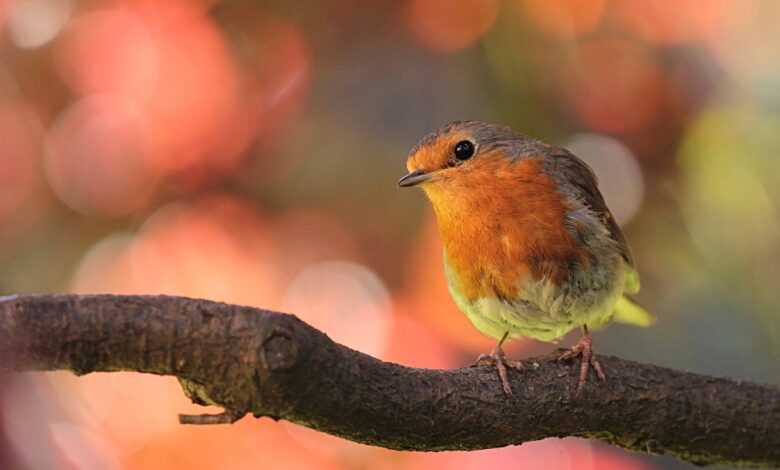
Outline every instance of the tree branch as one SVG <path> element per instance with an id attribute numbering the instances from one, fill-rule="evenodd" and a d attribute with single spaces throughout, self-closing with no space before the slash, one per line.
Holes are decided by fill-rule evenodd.
<path id="1" fill-rule="evenodd" d="M 0 368 L 19 370 L 70 370 L 76 373 L 128 370 L 178 377 L 187 395 L 196 403 L 223 406 L 225 413 L 213 416 L 182 416 L 182 423 L 204 424 L 233 422 L 248 413 L 286 420 L 362 443 L 395 449 L 435 451 L 493 448 L 551 437 L 575 436 L 598 439 L 635 451 L 669 454 L 696 464 L 726 464 L 757 467 L 780 466 L 780 388 L 693 374 L 606 356 L 598 356 L 610 379 L 606 383 L 590 381 L 579 396 L 573 396 L 576 364 L 556 362 L 554 354 L 525 361 L 533 366 L 522 372 L 509 371 L 515 396 L 507 399 L 493 369 L 484 366 L 449 371 L 417 369 L 384 362 L 340 345 L 292 315 L 208 301 L 165 296 L 43 295 L 0 297 Z"/>

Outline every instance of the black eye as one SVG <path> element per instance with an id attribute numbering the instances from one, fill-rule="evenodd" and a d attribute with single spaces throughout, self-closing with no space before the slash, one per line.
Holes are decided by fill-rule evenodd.
<path id="1" fill-rule="evenodd" d="M 457 143 L 454 148 L 454 155 L 456 159 L 461 160 L 466 160 L 472 157 L 474 153 L 475 149 L 474 144 L 468 140 L 464 140 Z"/>

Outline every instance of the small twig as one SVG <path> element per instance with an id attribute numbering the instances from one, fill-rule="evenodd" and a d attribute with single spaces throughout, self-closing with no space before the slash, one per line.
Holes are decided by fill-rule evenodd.
<path id="1" fill-rule="evenodd" d="M 242 418 L 246 414 L 236 414 L 230 411 L 226 411 L 218 414 L 201 414 L 197 415 L 179 414 L 179 420 L 180 424 L 197 425 L 230 424 L 231 424 Z"/>

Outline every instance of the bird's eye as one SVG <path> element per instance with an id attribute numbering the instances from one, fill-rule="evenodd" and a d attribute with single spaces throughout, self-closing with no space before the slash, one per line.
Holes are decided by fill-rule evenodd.
<path id="1" fill-rule="evenodd" d="M 474 155 L 475 148 L 473 143 L 467 140 L 464 140 L 457 143 L 454 148 L 454 155 L 456 159 L 461 160 L 466 160 L 470 158 Z"/>

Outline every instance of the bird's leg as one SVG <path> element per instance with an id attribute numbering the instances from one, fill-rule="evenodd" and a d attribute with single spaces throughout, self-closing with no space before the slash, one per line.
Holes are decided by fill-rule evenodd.
<path id="1" fill-rule="evenodd" d="M 582 326 L 583 335 L 577 343 L 568 351 L 562 354 L 558 360 L 564 360 L 581 355 L 580 371 L 576 393 L 580 392 L 587 378 L 589 367 L 592 366 L 601 380 L 606 380 L 606 377 L 600 364 L 597 359 L 593 356 L 592 345 L 592 338 L 588 330 L 587 325 Z"/>
<path id="2" fill-rule="evenodd" d="M 503 389 L 506 395 L 511 396 L 512 392 L 508 379 L 507 372 L 507 367 L 522 371 L 524 367 L 521 361 L 507 359 L 503 350 L 502 345 L 509 335 L 508 330 L 501 338 L 496 346 L 490 354 L 481 354 L 476 361 L 476 365 L 488 365 L 495 366 L 502 384 Z"/>

